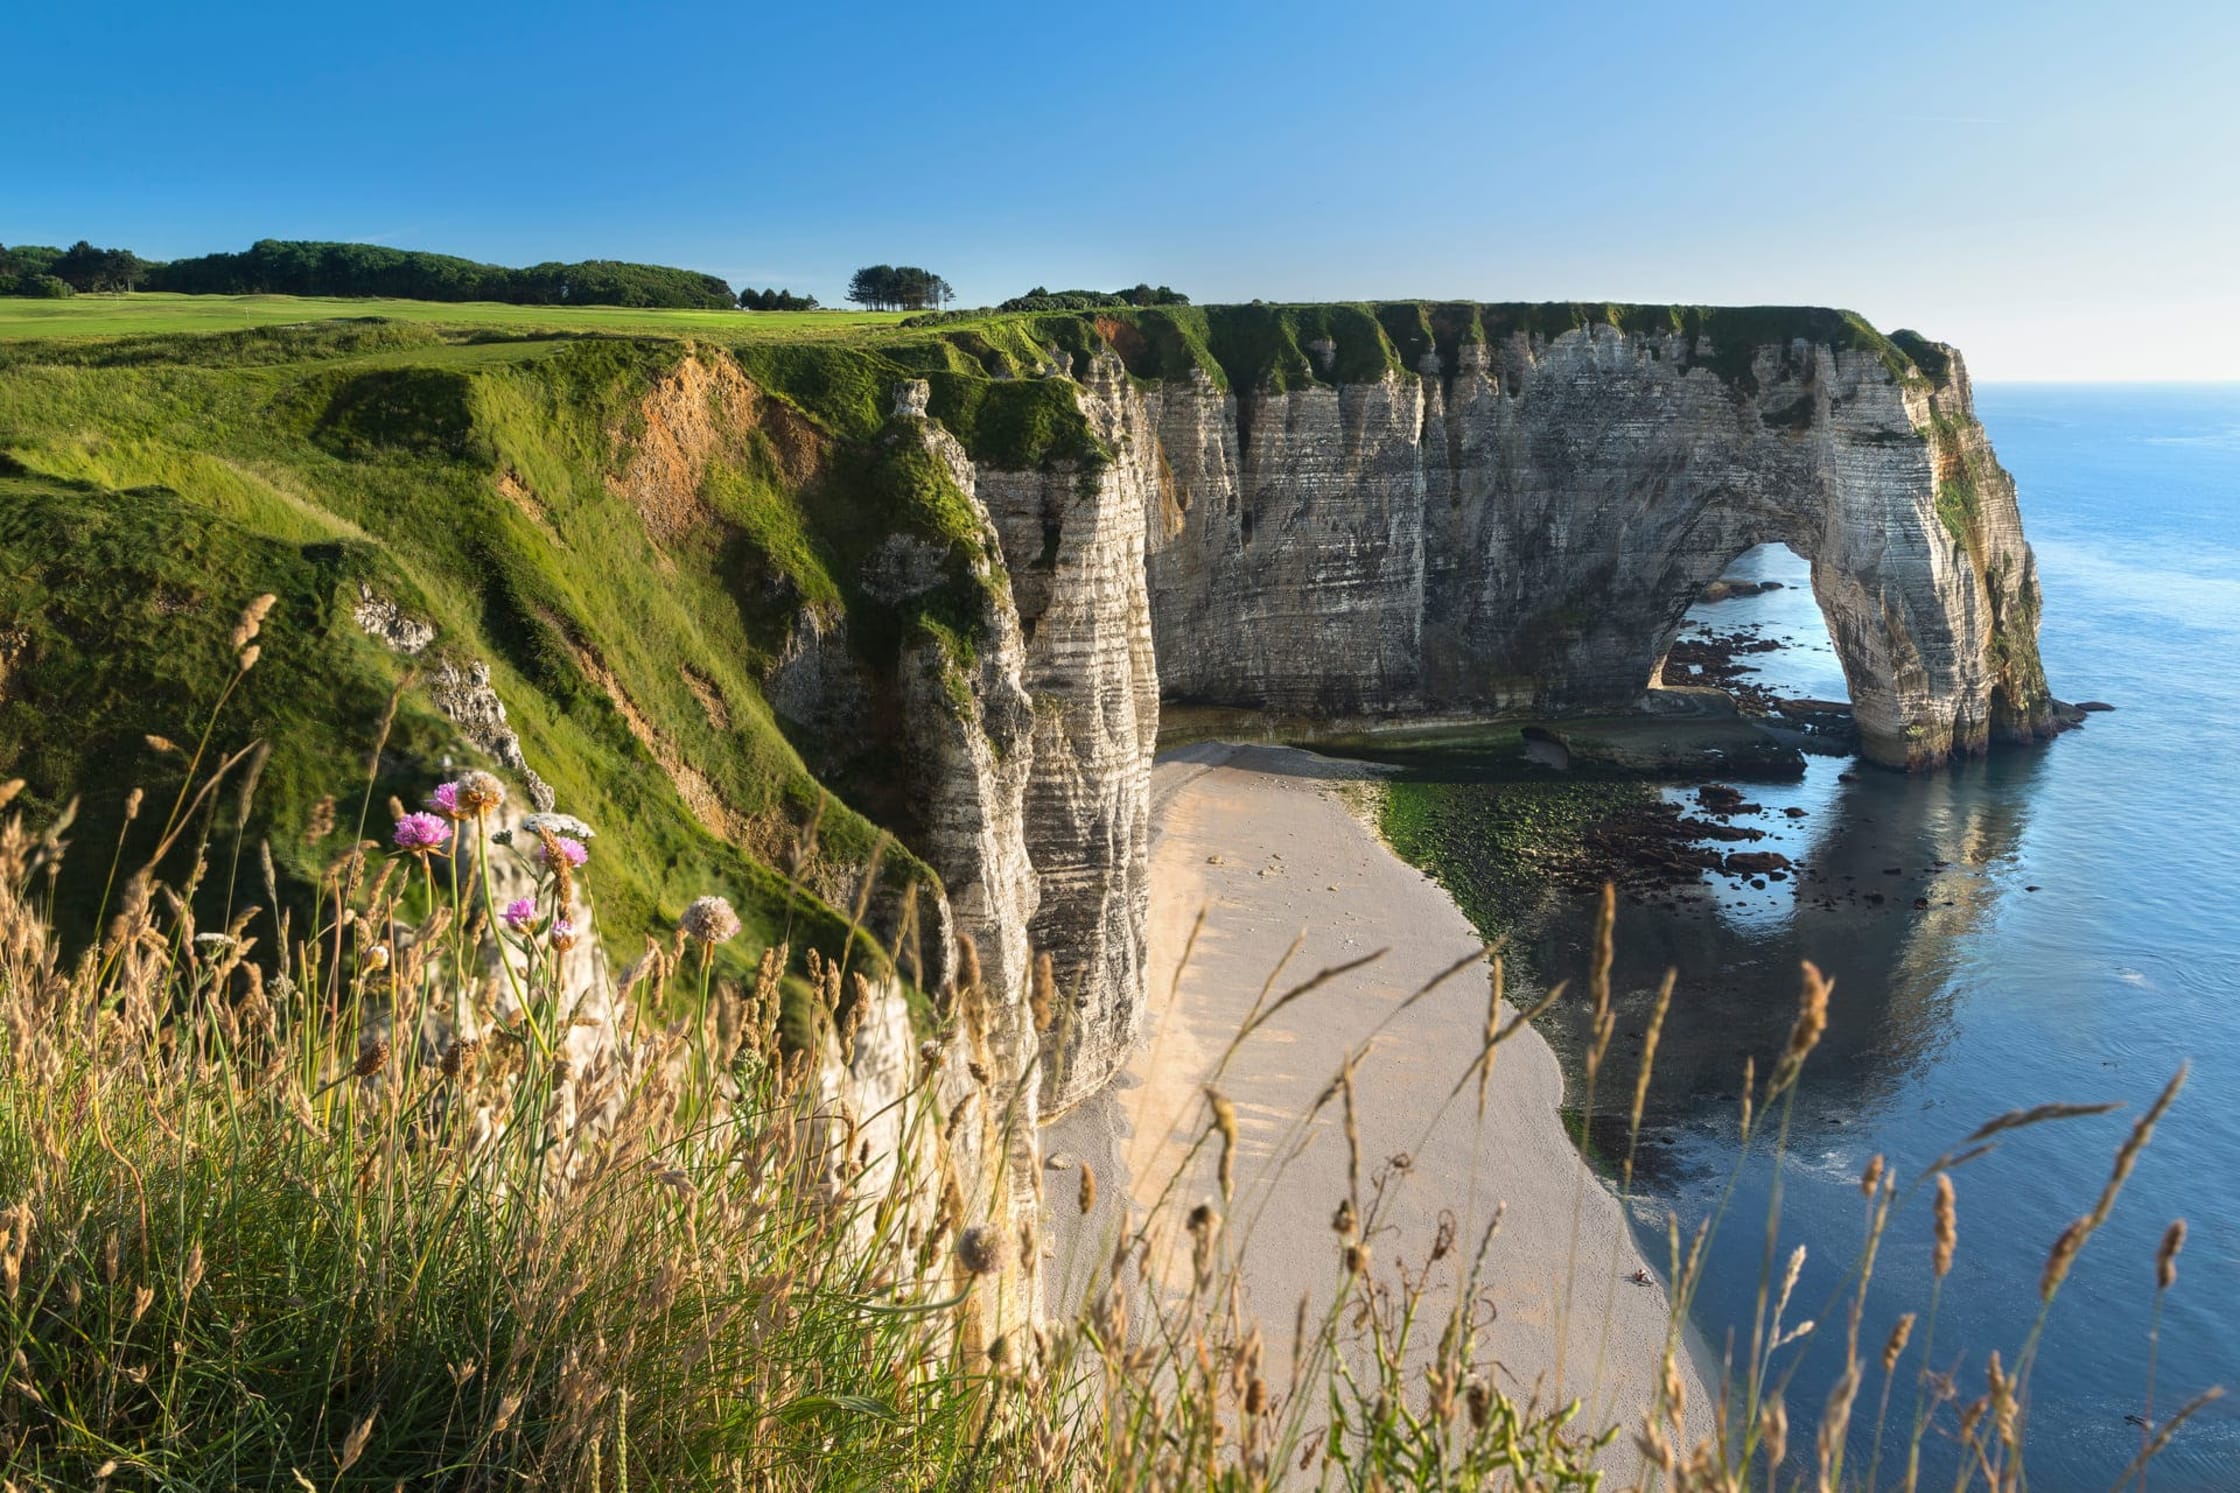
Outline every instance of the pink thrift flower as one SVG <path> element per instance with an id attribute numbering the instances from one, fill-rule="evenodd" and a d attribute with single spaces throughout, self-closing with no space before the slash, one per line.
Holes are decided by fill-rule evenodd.
<path id="1" fill-rule="evenodd" d="M 395 844 L 402 849 L 414 852 L 426 852 L 441 846 L 449 839 L 451 833 L 449 825 L 434 813 L 415 812 L 403 816 L 397 823 L 394 835 Z"/>
<path id="2" fill-rule="evenodd" d="M 450 819 L 459 819 L 467 817 L 461 810 L 458 803 L 459 785 L 455 782 L 445 782 L 437 787 L 430 796 L 429 803 L 435 811 Z"/>
<path id="3" fill-rule="evenodd" d="M 559 854 L 572 867 L 580 868 L 587 859 L 587 849 L 579 840 L 564 836 L 555 836 L 549 844 L 557 849 Z M 547 842 L 540 841 L 538 851 L 540 861 L 548 860 Z"/>
<path id="4" fill-rule="evenodd" d="M 502 913 L 502 919 L 509 930 L 518 934 L 523 932 L 535 921 L 536 905 L 532 898 L 521 898 L 508 903 Z"/>

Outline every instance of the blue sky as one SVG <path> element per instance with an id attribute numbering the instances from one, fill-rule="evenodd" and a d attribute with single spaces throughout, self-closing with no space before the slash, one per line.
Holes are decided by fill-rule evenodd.
<path id="1" fill-rule="evenodd" d="M 870 261 L 921 262 L 947 275 L 967 305 L 1046 286 L 1170 283 L 1201 300 L 1437 297 L 1834 303 L 1959 343 L 1980 378 L 2240 378 L 2240 110 L 2233 107 L 2240 6 L 2212 4 L 1503 4 L 757 5 L 756 4 L 110 5 L 94 27 L 69 6 L 22 6 L 8 19 L 7 166 L 0 169 L 0 242 L 118 242 L 159 258 L 241 246 L 260 236 L 375 240 L 505 262 L 603 256 L 675 263 L 836 299 L 852 266 Z"/>

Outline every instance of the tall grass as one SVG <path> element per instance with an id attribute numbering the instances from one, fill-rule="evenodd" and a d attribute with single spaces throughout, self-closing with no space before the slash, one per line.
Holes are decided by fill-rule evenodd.
<path id="1" fill-rule="evenodd" d="M 1045 1230 L 983 1185 L 1012 1138 L 963 1119 L 1012 1111 L 985 1049 L 986 995 L 966 976 L 880 1113 L 854 1112 L 842 1075 L 881 992 L 812 958 L 819 1020 L 789 1043 L 779 1035 L 784 948 L 765 949 L 751 985 L 712 980 L 710 950 L 738 925 L 702 906 L 607 998 L 572 981 L 572 870 L 550 827 L 495 844 L 495 783 L 463 777 L 439 817 L 356 843 L 327 868 L 315 905 L 283 906 L 276 886 L 211 930 L 194 921 L 203 879 L 249 883 L 220 802 L 252 792 L 253 748 L 208 750 L 209 733 L 164 817 L 192 867 L 176 887 L 122 864 L 101 936 L 66 959 L 47 906 L 71 822 L 0 824 L 0 1473 L 13 1488 L 630 1488 L 1589 1489 L 1629 1474 L 1671 1490 L 1919 1487 L 1919 1447 L 1940 1436 L 1959 1448 L 1957 1488 L 2019 1489 L 2036 1334 L 1972 1396 L 1934 1365 L 1935 1299 L 1926 1304 L 1920 1356 L 1906 1360 L 1911 1319 L 1883 1345 L 1859 1341 L 1877 1247 L 1910 1203 L 1929 1195 L 1940 1286 L 1957 1239 L 1956 1176 L 2009 1132 L 2092 1110 L 2056 1104 L 1993 1119 L 1915 1178 L 1867 1168 L 1861 1254 L 1837 1309 L 1847 1360 L 1813 1446 L 1791 1446 L 1785 1394 L 1803 1335 L 1770 1216 L 1760 1310 L 1709 1407 L 1684 1403 L 1684 1324 L 1722 1215 L 1671 1241 L 1674 1317 L 1655 1397 L 1629 1425 L 1584 1424 L 1577 1400 L 1513 1399 L 1485 1360 L 1483 1268 L 1494 1233 L 1441 1228 L 1419 1273 L 1381 1269 L 1368 1246 L 1408 1168 L 1363 1164 L 1351 1058 L 1324 1100 L 1351 1153 L 1330 1239 L 1333 1303 L 1290 1324 L 1289 1372 L 1278 1374 L 1242 1291 L 1251 1269 L 1249 1226 L 1234 1227 L 1236 1112 L 1214 1089 L 1195 1151 L 1215 1152 L 1217 1190 L 1198 1199 L 1177 1184 L 1107 1239 L 1087 1297 L 1028 1323 L 1009 1308 L 1040 1269 Z M 1808 966 L 1793 1037 L 1766 1079 L 1745 1086 L 1743 1149 L 1782 1150 L 1798 1078 L 1824 1025 L 1829 987 Z M 2126 1140 L 2103 1194 L 2048 1254 L 2041 1298 L 2048 1309 L 2182 1082 L 2182 1073 Z M 1279 993 L 1273 980 L 1224 1063 L 1267 1017 L 1343 971 L 1322 971 Z M 1500 989 L 1458 1096 L 1522 1019 L 1501 1020 Z M 518 856 L 535 892 L 501 910 L 491 876 Z M 2138 1474 L 2205 1396 L 2143 1429 Z M 1857 1467 L 1847 1426 L 1872 1394 L 1872 1461 Z M 1099 1184 L 1089 1171 L 1049 1208 L 1091 1210 Z M 1610 917 L 1588 994 L 1606 1009 Z M 2179 1232 L 2155 1261 L 2158 1294 L 2174 1286 Z M 1645 1073 L 1623 1082 L 1637 1133 Z M 1434 1291 L 1432 1265 L 1454 1273 L 1462 1289 Z"/>

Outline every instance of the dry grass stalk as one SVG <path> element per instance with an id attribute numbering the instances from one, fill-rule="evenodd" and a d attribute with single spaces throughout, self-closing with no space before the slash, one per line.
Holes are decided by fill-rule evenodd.
<path id="1" fill-rule="evenodd" d="M 2185 1242 L 2188 1227 L 2182 1218 L 2171 1221 L 2162 1237 L 2156 1255 L 2156 1282 L 2158 1291 L 2167 1291 L 2174 1285 L 2177 1277 L 2177 1259 Z"/>
<path id="2" fill-rule="evenodd" d="M 1933 1268 L 1935 1276 L 1940 1279 L 1948 1275 L 1952 1267 L 1957 1243 L 1956 1191 L 1948 1172 L 1939 1172 L 1935 1186 Z"/>

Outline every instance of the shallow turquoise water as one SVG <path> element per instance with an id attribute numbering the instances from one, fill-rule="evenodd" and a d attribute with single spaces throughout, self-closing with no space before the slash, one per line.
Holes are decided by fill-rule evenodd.
<path id="1" fill-rule="evenodd" d="M 1984 386 L 1978 410 L 2018 484 L 2046 595 L 2042 651 L 2055 694 L 2118 705 L 2051 745 L 1916 779 L 1816 758 L 1801 785 L 1750 789 L 1778 846 L 1821 874 L 1756 890 L 1719 879 L 1691 909 L 1626 908 L 1619 981 L 1638 992 L 1620 1033 L 1638 1032 L 1645 990 L 1668 961 L 1682 974 L 1651 1110 L 1659 1134 L 1639 1216 L 1658 1236 L 1668 1206 L 1689 1230 L 1714 1205 L 1735 1157 L 1734 1103 L 1745 1051 L 1769 1061 L 1794 1014 L 1796 961 L 1813 957 L 1837 979 L 1829 1033 L 1802 1084 L 1784 1187 L 1781 1253 L 1802 1242 L 1809 1254 L 1792 1312 L 1823 1324 L 1796 1352 L 1791 1445 L 1807 1447 L 1842 1353 L 1831 1297 L 1853 1264 L 1863 1233 L 1857 1174 L 1880 1151 L 1910 1176 L 1993 1114 L 2043 1101 L 2125 1100 L 2125 1113 L 2027 1130 L 1959 1174 L 1961 1256 L 1945 1290 L 1934 1357 L 1974 1399 L 1991 1347 L 2011 1365 L 2032 1324 L 2046 1247 L 2095 1197 L 2132 1116 L 2188 1058 L 2192 1081 L 2062 1292 L 2047 1330 L 2028 1413 L 2030 1486 L 2045 1493 L 2108 1488 L 2139 1444 L 2124 1415 L 2143 1409 L 2155 1244 L 2169 1219 L 2183 1215 L 2193 1230 L 2161 1330 L 2158 1410 L 2215 1381 L 2236 1391 L 2181 1432 L 2152 1475 L 2157 1489 L 2240 1489 L 2240 1127 L 2240 388 Z M 1753 552 L 1741 570 L 1791 581 L 1786 589 L 1704 610 L 1721 628 L 1755 620 L 1793 645 L 1757 661 L 1785 692 L 1841 697 L 1841 681 L 1800 560 L 1776 550 Z M 1696 1319 L 1714 1352 L 1752 1319 L 1772 1165 L 1746 1166 Z M 1898 1313 L 1927 1306 L 1930 1227 L 1925 1198 L 1897 1221 L 1883 1249 L 1862 1340 L 1874 1356 Z M 1581 965 L 1586 909 L 1572 907 L 1545 932 L 1535 962 L 1553 975 Z M 1877 1373 L 1854 1420 L 1853 1467 L 1867 1457 Z M 1933 1436 L 1926 1459 L 1950 1487 L 1950 1452 Z M 1891 1419 L 1911 1415 L 1911 1385 L 1901 1381 Z"/>

